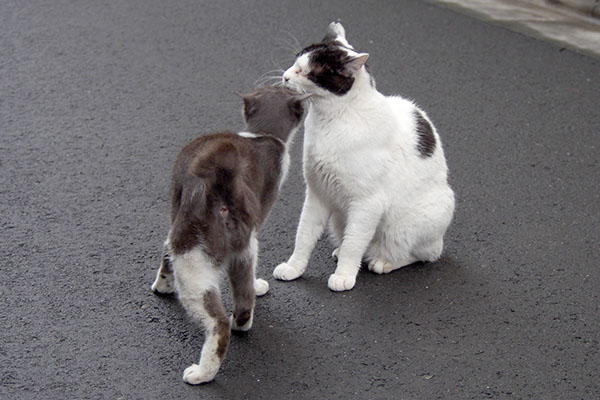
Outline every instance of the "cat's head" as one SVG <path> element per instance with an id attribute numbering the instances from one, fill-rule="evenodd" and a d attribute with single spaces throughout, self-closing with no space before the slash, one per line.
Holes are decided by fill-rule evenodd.
<path id="1" fill-rule="evenodd" d="M 285 87 L 279 86 L 267 86 L 246 94 L 240 94 L 244 102 L 243 113 L 247 126 L 248 131 L 254 133 L 264 133 L 273 135 L 286 142 L 291 132 L 295 130 L 301 122 L 304 112 L 303 101 L 312 95 L 308 94 L 302 94 Z"/>
<path id="2" fill-rule="evenodd" d="M 320 43 L 313 44 L 305 48 L 298 53 L 294 64 L 283 73 L 283 84 L 304 93 L 312 93 L 318 96 L 343 96 L 351 90 L 360 73 L 366 70 L 363 68 L 368 58 L 369 54 L 356 52 L 346 39 L 344 28 L 339 22 L 332 22 L 328 27 L 327 34 Z"/>

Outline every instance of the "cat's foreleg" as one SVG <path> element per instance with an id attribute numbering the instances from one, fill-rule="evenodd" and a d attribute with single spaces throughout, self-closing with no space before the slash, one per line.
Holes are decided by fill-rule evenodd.
<path id="1" fill-rule="evenodd" d="M 162 258 L 161 264 L 157 272 L 155 280 L 152 284 L 151 289 L 155 294 L 161 295 L 172 294 L 175 290 L 175 285 L 173 275 L 173 270 L 169 253 L 169 247 L 167 243 L 165 243 Z"/>
<path id="2" fill-rule="evenodd" d="M 184 370 L 183 379 L 186 383 L 195 385 L 208 382 L 213 380 L 219 369 L 227 351 L 230 339 L 230 323 L 220 299 L 219 283 L 220 277 L 219 269 L 212 265 L 207 256 L 200 249 L 196 249 L 172 258 L 176 286 L 180 299 L 191 318 L 205 329 L 205 341 L 202 348 L 199 364 L 193 364 Z"/>
<path id="3" fill-rule="evenodd" d="M 369 202 L 353 205 L 350 209 L 348 215 L 348 221 L 345 227 L 344 236 L 341 245 L 337 254 L 338 262 L 335 272 L 330 277 L 328 281 L 328 287 L 334 291 L 340 291 L 349 290 L 354 287 L 363 256 L 368 246 L 372 239 L 378 225 L 384 209 L 376 202 Z"/>
<path id="4" fill-rule="evenodd" d="M 276 279 L 288 281 L 295 279 L 302 275 L 306 268 L 311 254 L 317 241 L 322 234 L 324 230 L 330 215 L 329 209 L 311 189 L 307 188 L 306 195 L 295 240 L 295 247 L 292 255 L 288 261 L 277 266 L 272 274 Z"/>

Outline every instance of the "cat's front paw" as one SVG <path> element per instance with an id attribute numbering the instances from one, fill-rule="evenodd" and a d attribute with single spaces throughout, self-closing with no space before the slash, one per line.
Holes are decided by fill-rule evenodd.
<path id="1" fill-rule="evenodd" d="M 151 289 L 155 294 L 160 295 L 166 295 L 171 294 L 175 292 L 175 287 L 174 280 L 172 274 L 165 274 L 159 273 L 151 287 Z"/>
<path id="2" fill-rule="evenodd" d="M 356 276 L 350 276 L 344 275 L 332 274 L 329 278 L 328 282 L 328 286 L 330 290 L 335 291 L 342 291 L 351 290 L 355 286 L 356 280 Z"/>
<path id="3" fill-rule="evenodd" d="M 274 277 L 279 280 L 288 281 L 296 279 L 302 275 L 303 271 L 300 271 L 295 268 L 287 263 L 282 263 L 275 268 L 273 274 Z"/>
<path id="4" fill-rule="evenodd" d="M 204 368 L 197 364 L 193 364 L 185 369 L 183 375 L 183 379 L 185 383 L 192 385 L 196 385 L 209 382 L 213 380 L 216 375 L 218 368 L 214 369 L 210 369 Z"/>
<path id="5" fill-rule="evenodd" d="M 268 292 L 269 288 L 269 284 L 266 280 L 262 279 L 256 279 L 254 283 L 254 285 L 256 296 L 262 296 L 266 294 Z"/>

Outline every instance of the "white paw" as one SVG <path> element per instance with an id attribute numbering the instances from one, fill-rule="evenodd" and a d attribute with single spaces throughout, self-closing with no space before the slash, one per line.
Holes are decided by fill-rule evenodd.
<path id="1" fill-rule="evenodd" d="M 332 253 L 332 257 L 337 260 L 338 258 L 339 251 L 339 247 L 335 249 Z"/>
<path id="2" fill-rule="evenodd" d="M 249 320 L 242 326 L 238 326 L 235 321 L 234 316 L 230 316 L 230 325 L 232 330 L 246 332 L 251 329 L 253 322 L 253 313 L 252 313 Z"/>
<path id="3" fill-rule="evenodd" d="M 332 274 L 329 278 L 328 283 L 328 287 L 333 291 L 343 291 L 352 289 L 355 285 L 356 281 L 356 276 L 346 276 L 342 275 Z"/>
<path id="4" fill-rule="evenodd" d="M 161 294 L 169 294 L 174 293 L 175 287 L 172 275 L 163 275 L 159 273 L 151 287 L 151 289 L 154 293 Z"/>
<path id="5" fill-rule="evenodd" d="M 394 268 L 392 264 L 386 261 L 378 260 L 373 260 L 369 262 L 368 267 L 369 270 L 377 274 L 383 274 L 391 272 Z"/>
<path id="6" fill-rule="evenodd" d="M 282 263 L 274 269 L 273 275 L 276 279 L 286 281 L 294 280 L 302 275 L 303 271 L 299 271 L 294 267 L 286 263 Z"/>
<path id="7" fill-rule="evenodd" d="M 256 279 L 254 283 L 254 285 L 256 296 L 262 296 L 266 294 L 268 292 L 269 288 L 269 284 L 266 280 L 262 279 Z"/>
<path id="8" fill-rule="evenodd" d="M 193 364 L 185 369 L 183 374 L 183 378 L 184 382 L 193 385 L 197 385 L 202 383 L 206 383 L 212 381 L 216 375 L 218 371 L 218 367 L 211 369 L 203 368 L 197 364 Z"/>

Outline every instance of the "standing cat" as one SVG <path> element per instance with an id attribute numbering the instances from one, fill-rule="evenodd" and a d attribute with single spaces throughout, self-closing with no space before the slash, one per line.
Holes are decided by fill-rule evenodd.
<path id="1" fill-rule="evenodd" d="M 294 64 L 282 75 L 284 84 L 299 91 L 312 94 L 310 106 L 305 121 L 303 164 L 307 189 L 293 253 L 288 261 L 276 267 L 273 274 L 279 280 L 293 280 L 302 275 L 307 266 L 311 252 L 327 224 L 337 248 L 333 254 L 338 259 L 336 271 L 329 277 L 328 286 L 333 292 L 353 289 L 362 260 L 367 261 L 369 270 L 383 274 L 418 261 L 434 261 L 440 257 L 443 247 L 443 237 L 452 219 L 455 201 L 454 194 L 447 181 L 447 166 L 439 135 L 425 113 L 411 102 L 396 96 L 387 97 L 376 90 L 374 81 L 365 65 L 369 54 L 356 52 L 346 39 L 342 24 L 332 22 L 323 41 L 305 48 L 298 54 Z"/>
<path id="2" fill-rule="evenodd" d="M 309 95 L 300 95 L 282 87 L 267 87 L 242 96 L 244 101 L 244 116 L 247 123 L 247 131 L 236 134 L 229 132 L 216 133 L 198 137 L 183 148 L 174 165 L 171 196 L 171 226 L 165 245 L 164 254 L 152 290 L 158 294 L 176 293 L 193 320 L 204 326 L 206 333 L 199 364 L 193 364 L 184 371 L 183 378 L 186 383 L 197 384 L 211 381 L 218 371 L 228 348 L 231 329 L 246 331 L 251 328 L 256 295 L 264 295 L 269 287 L 265 280 L 255 278 L 258 248 L 257 232 L 274 202 L 289 165 L 288 147 L 305 111 L 301 102 Z M 229 276 L 233 292 L 234 310 L 231 320 L 227 317 L 220 298 L 219 280 L 226 271 Z"/>

